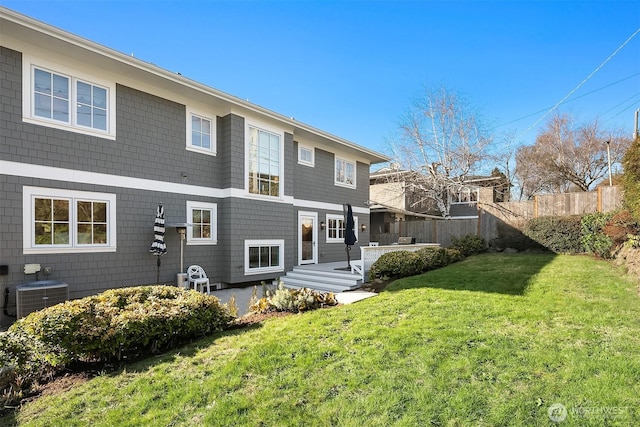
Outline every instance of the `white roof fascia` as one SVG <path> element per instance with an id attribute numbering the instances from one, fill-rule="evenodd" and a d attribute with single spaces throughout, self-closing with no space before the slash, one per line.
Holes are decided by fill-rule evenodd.
<path id="1" fill-rule="evenodd" d="M 71 44 L 116 61 L 201 92 L 275 120 L 293 128 L 308 132 L 339 144 L 363 154 L 370 160 L 371 164 L 386 162 L 390 160 L 387 156 L 296 120 L 216 89 L 136 58 L 116 51 L 110 48 L 29 17 L 0 6 L 0 20 L 6 20 L 25 27 L 48 36 Z"/>

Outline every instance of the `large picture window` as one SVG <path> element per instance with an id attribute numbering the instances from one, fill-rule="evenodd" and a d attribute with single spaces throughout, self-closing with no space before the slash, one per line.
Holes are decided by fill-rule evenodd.
<path id="1" fill-rule="evenodd" d="M 187 244 L 217 244 L 217 204 L 211 203 L 187 201 L 187 221 L 191 225 L 187 234 Z"/>
<path id="2" fill-rule="evenodd" d="M 284 240 L 245 240 L 245 274 L 255 274 L 284 271 Z"/>
<path id="3" fill-rule="evenodd" d="M 356 166 L 355 162 L 350 161 L 338 158 L 336 158 L 335 163 L 335 184 L 355 188 L 356 186 Z"/>
<path id="4" fill-rule="evenodd" d="M 281 197 L 281 176 L 282 136 L 276 133 L 271 132 L 249 125 L 247 138 L 248 174 L 248 193 L 266 196 Z"/>
<path id="5" fill-rule="evenodd" d="M 24 253 L 56 253 L 79 252 L 96 252 L 115 251 L 116 247 L 116 199 L 114 194 L 94 193 L 32 187 L 24 187 L 23 194 L 23 204 L 24 220 L 23 231 Z"/>
<path id="6" fill-rule="evenodd" d="M 114 94 L 115 90 L 112 84 L 96 83 L 87 78 L 74 75 L 73 71 L 62 71 L 39 65 L 30 64 L 28 57 L 25 61 L 24 98 L 24 119 L 49 126 L 106 137 L 115 137 L 115 115 L 112 110 L 114 106 Z"/>

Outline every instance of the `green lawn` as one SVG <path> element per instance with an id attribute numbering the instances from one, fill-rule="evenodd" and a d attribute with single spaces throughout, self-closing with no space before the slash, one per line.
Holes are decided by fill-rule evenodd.
<path id="1" fill-rule="evenodd" d="M 566 410 L 566 418 L 559 426 L 640 425 L 640 303 L 636 285 L 608 263 L 581 256 L 486 254 L 422 275 L 396 281 L 377 297 L 346 306 L 270 320 L 258 327 L 221 333 L 176 351 L 131 365 L 121 372 L 104 374 L 68 392 L 27 402 L 9 423 L 50 426 L 128 426 L 257 425 L 382 426 L 556 425 L 547 414 L 551 404 L 561 403 Z"/>

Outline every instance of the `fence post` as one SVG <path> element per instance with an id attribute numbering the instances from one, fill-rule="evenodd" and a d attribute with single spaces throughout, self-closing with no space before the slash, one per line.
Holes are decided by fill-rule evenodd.
<path id="1" fill-rule="evenodd" d="M 597 187 L 597 212 L 602 212 L 602 187 Z"/>
<path id="2" fill-rule="evenodd" d="M 534 195 L 534 208 L 533 217 L 536 218 L 538 217 L 538 196 L 536 195 Z"/>
<path id="3" fill-rule="evenodd" d="M 477 230 L 477 234 L 478 236 L 482 236 L 481 232 L 482 230 L 481 224 L 482 222 L 483 210 L 482 208 L 478 208 L 478 215 Z"/>
<path id="4" fill-rule="evenodd" d="M 433 237 L 433 242 L 436 243 L 438 242 L 437 229 L 437 220 L 433 220 L 433 219 L 431 220 L 433 227 L 433 233 L 434 239 Z"/>

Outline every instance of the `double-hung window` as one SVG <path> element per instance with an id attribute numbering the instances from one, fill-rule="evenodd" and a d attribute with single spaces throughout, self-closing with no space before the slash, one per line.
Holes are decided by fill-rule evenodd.
<path id="1" fill-rule="evenodd" d="M 188 109 L 187 112 L 187 133 L 186 138 L 187 142 L 186 147 L 189 150 L 211 155 L 216 155 L 216 122 L 215 115 L 198 113 Z"/>
<path id="2" fill-rule="evenodd" d="M 217 244 L 217 204 L 211 203 L 187 201 L 187 220 L 190 225 L 187 235 L 187 244 L 194 245 L 198 245 Z"/>
<path id="3" fill-rule="evenodd" d="M 356 166 L 355 162 L 339 158 L 335 158 L 335 184 L 337 185 L 349 187 L 354 188 L 356 187 Z"/>
<path id="4" fill-rule="evenodd" d="M 115 138 L 115 114 L 113 110 L 115 105 L 115 89 L 112 83 L 94 81 L 91 77 L 77 75 L 71 70 L 64 70 L 32 63 L 26 56 L 24 69 L 23 112 L 24 120 L 52 127 L 109 138 Z"/>
<path id="5" fill-rule="evenodd" d="M 255 274 L 284 271 L 284 240 L 245 240 L 245 274 Z"/>
<path id="6" fill-rule="evenodd" d="M 328 214 L 326 218 L 326 241 L 329 243 L 337 243 L 339 242 L 344 243 L 345 231 L 345 223 L 343 215 L 334 215 Z M 357 238 L 358 234 L 358 220 L 357 216 L 354 216 L 354 231 Z"/>
<path id="7" fill-rule="evenodd" d="M 115 194 L 95 193 L 32 187 L 25 186 L 23 190 L 23 210 L 24 214 L 23 233 L 23 247 L 24 253 L 110 252 L 116 250 L 116 199 Z"/>
<path id="8" fill-rule="evenodd" d="M 282 193 L 281 185 L 282 183 L 282 157 L 283 153 L 282 144 L 283 135 L 269 131 L 250 125 L 248 128 L 247 140 L 248 184 L 248 192 L 252 194 L 276 197 L 281 197 Z"/>

